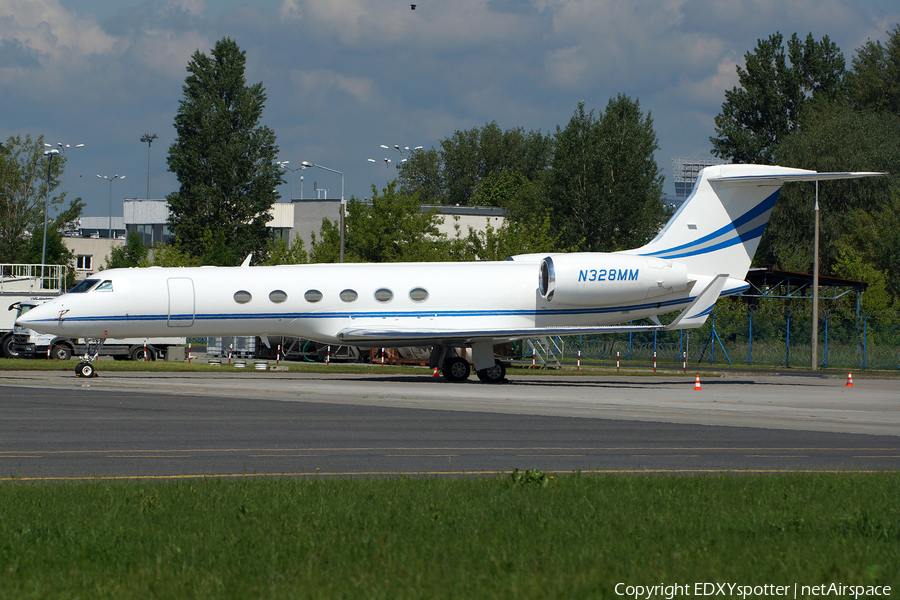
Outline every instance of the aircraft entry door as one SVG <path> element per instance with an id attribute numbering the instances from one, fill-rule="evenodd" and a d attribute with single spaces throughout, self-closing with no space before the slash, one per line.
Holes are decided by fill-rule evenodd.
<path id="1" fill-rule="evenodd" d="M 192 325 L 194 321 L 195 309 L 195 300 L 193 284 L 191 278 L 171 278 L 167 280 L 168 290 L 168 326 L 173 327 L 188 327 Z"/>

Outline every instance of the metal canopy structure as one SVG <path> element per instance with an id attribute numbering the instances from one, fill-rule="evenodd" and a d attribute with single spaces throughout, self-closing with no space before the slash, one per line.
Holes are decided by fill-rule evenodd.
<path id="1" fill-rule="evenodd" d="M 765 268 L 750 268 L 745 279 L 750 284 L 750 288 L 740 295 L 747 299 L 758 298 L 812 299 L 813 275 Z M 835 300 L 851 293 L 856 292 L 856 307 L 859 312 L 861 294 L 867 289 L 869 283 L 819 275 L 819 298 L 825 300 Z"/>

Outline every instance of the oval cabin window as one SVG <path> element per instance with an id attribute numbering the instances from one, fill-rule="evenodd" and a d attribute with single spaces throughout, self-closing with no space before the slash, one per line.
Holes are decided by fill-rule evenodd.
<path id="1" fill-rule="evenodd" d="M 275 290 L 270 293 L 269 296 L 270 301 L 274 303 L 282 303 L 286 301 L 288 295 L 284 291 L 280 290 Z"/>
<path id="2" fill-rule="evenodd" d="M 319 291 L 313 289 L 308 291 L 304 294 L 304 298 L 311 303 L 315 303 L 321 301 L 324 295 Z"/>
<path id="3" fill-rule="evenodd" d="M 357 292 L 351 289 L 344 289 L 340 294 L 340 299 L 345 302 L 353 302 L 357 300 L 358 296 Z"/>
<path id="4" fill-rule="evenodd" d="M 250 302 L 252 298 L 251 294 L 247 291 L 241 290 L 234 294 L 234 301 L 240 304 L 244 304 Z"/>
<path id="5" fill-rule="evenodd" d="M 393 299 L 393 294 L 391 290 L 385 288 L 381 288 L 376 291 L 374 295 L 375 299 L 379 302 L 386 303 Z"/>
<path id="6" fill-rule="evenodd" d="M 428 298 L 428 291 L 421 287 L 412 289 L 409 294 L 410 299 L 416 302 L 422 302 Z"/>

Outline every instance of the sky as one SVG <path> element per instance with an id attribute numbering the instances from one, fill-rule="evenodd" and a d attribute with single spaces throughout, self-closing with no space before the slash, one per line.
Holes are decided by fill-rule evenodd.
<path id="1" fill-rule="evenodd" d="M 178 190 L 178 182 L 166 163 L 188 63 L 196 50 L 208 54 L 217 40 L 230 36 L 247 55 L 247 84 L 262 82 L 268 97 L 261 121 L 277 134 L 278 159 L 298 168 L 304 160 L 344 173 L 344 197 L 364 198 L 396 176 L 395 163 L 403 156 L 392 147 L 436 147 L 455 132 L 496 122 L 500 128 L 551 133 L 566 125 L 580 102 L 600 114 L 610 99 L 621 93 L 638 100 L 643 111 L 651 115 L 660 142 L 656 160 L 665 177 L 664 192 L 674 193 L 671 160 L 680 156 L 710 156 L 710 137 L 726 91 L 737 85 L 736 67 L 759 40 L 774 33 L 827 36 L 842 50 L 849 64 L 857 49 L 870 40 L 884 40 L 900 19 L 900 2 L 875 0 L 417 0 L 415 10 L 400 0 L 0 0 L 0 138 L 43 135 L 48 143 L 68 144 L 65 190 L 86 203 L 85 216 L 108 216 L 111 191 L 114 216 L 122 216 L 122 199 L 148 197 L 157 198 Z M 315 168 L 285 173 L 287 183 L 277 188 L 283 200 L 302 197 L 315 197 L 316 186 L 330 199 L 341 196 L 341 176 Z M 158 135 L 150 147 L 140 139 L 145 133 Z M 121 177 L 110 183 L 96 176 Z"/>

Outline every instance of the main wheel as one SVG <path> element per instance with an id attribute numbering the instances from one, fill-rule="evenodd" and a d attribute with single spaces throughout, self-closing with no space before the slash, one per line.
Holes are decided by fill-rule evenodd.
<path id="1" fill-rule="evenodd" d="M 466 380 L 469 376 L 471 371 L 468 361 L 460 357 L 453 357 L 445 361 L 442 373 L 445 379 L 450 382 L 461 382 Z"/>
<path id="2" fill-rule="evenodd" d="M 494 366 L 486 369 L 478 370 L 477 373 L 479 380 L 485 383 L 500 383 L 504 382 L 506 369 L 505 365 L 498 360 L 496 360 Z"/>
<path id="3" fill-rule="evenodd" d="M 51 347 L 50 359 L 61 360 L 65 361 L 70 359 L 72 355 L 71 349 L 64 345 L 55 345 Z"/>
<path id="4" fill-rule="evenodd" d="M 3 358 L 19 358 L 19 353 L 15 351 L 14 344 L 14 338 L 12 332 L 2 337 L 2 342 L 0 342 L 0 352 Z"/>
<path id="5" fill-rule="evenodd" d="M 76 377 L 81 377 L 88 378 L 93 377 L 94 371 L 92 364 L 88 362 L 80 362 L 75 370 Z"/>
<path id="6" fill-rule="evenodd" d="M 152 361 L 155 359 L 154 354 L 152 349 L 148 348 L 141 347 L 137 347 L 132 351 L 131 356 L 131 360 L 136 361 L 145 361 L 143 360 Z"/>

